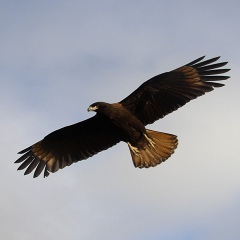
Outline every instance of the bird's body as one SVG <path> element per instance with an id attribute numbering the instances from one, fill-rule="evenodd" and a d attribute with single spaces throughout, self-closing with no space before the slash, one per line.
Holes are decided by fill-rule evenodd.
<path id="1" fill-rule="evenodd" d="M 133 160 L 134 166 L 139 168 L 146 167 L 154 166 L 160 163 L 170 156 L 173 152 L 177 145 L 177 139 L 175 135 L 168 134 L 164 133 L 156 132 L 146 129 L 144 124 L 127 109 L 128 108 L 123 107 L 121 103 L 117 103 L 111 104 L 102 102 L 98 102 L 91 105 L 88 109 L 90 111 L 96 111 L 99 116 L 105 118 L 104 122 L 108 122 L 108 125 L 115 127 L 115 134 L 118 135 L 120 140 L 128 143 L 129 149 Z"/>
<path id="2" fill-rule="evenodd" d="M 142 135 L 146 133 L 145 127 L 143 123 L 119 103 L 107 104 L 109 103 L 99 102 L 98 102 L 91 105 L 96 106 L 97 106 L 96 112 L 101 116 L 107 118 L 110 122 L 112 124 L 117 128 L 121 130 L 122 134 L 122 138 L 124 138 L 120 140 L 127 142 L 136 143 Z M 90 111 L 92 111 L 90 105 L 89 110 Z"/>
<path id="3" fill-rule="evenodd" d="M 23 162 L 19 168 L 19 170 L 26 168 L 25 175 L 36 169 L 33 177 L 37 177 L 44 169 L 44 176 L 48 176 L 49 172 L 54 172 L 77 161 L 85 159 L 122 141 L 127 143 L 133 160 L 134 166 L 139 168 L 155 166 L 169 158 L 177 146 L 178 142 L 175 135 L 153 131 L 145 128 L 145 126 L 161 118 L 201 95 L 223 85 L 215 81 L 224 80 L 230 77 L 217 75 L 229 71 L 229 69 L 218 69 L 226 64 L 226 62 L 213 64 L 219 57 L 205 61 L 201 61 L 203 57 L 200 58 L 172 71 L 158 75 L 145 82 L 131 94 L 120 102 L 112 104 L 101 102 L 97 102 L 91 105 L 87 110 L 96 112 L 95 116 L 84 121 L 62 128 L 51 133 L 42 140 L 19 153 L 23 154 L 16 162 Z"/>

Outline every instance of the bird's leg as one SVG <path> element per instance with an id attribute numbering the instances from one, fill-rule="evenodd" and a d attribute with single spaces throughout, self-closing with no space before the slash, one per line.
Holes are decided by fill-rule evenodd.
<path id="1" fill-rule="evenodd" d="M 127 143 L 129 147 L 136 156 L 139 156 L 139 152 L 138 148 L 133 146 L 128 142 Z"/>
<path id="2" fill-rule="evenodd" d="M 155 143 L 152 139 L 147 136 L 147 134 L 144 134 L 144 137 L 147 139 L 148 143 L 149 146 L 153 148 L 152 149 L 156 150 L 155 149 Z"/>

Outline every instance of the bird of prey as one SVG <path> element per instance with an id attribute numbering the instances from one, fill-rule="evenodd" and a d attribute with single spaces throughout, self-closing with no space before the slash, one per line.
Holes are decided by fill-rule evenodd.
<path id="1" fill-rule="evenodd" d="M 140 168 L 154 167 L 169 158 L 174 152 L 178 143 L 177 137 L 171 134 L 150 130 L 145 128 L 146 125 L 150 124 L 181 107 L 191 100 L 211 91 L 216 87 L 225 86 L 217 81 L 225 80 L 230 77 L 222 75 L 231 69 L 223 69 L 227 62 L 215 63 L 221 57 L 216 57 L 205 61 L 203 56 L 183 66 L 171 71 L 153 77 L 141 85 L 122 101 L 112 104 L 104 102 L 97 102 L 90 105 L 87 111 L 96 111 L 95 116 L 81 122 L 68 126 L 64 127 L 49 134 L 40 141 L 25 149 L 19 152 L 22 156 L 14 163 L 22 163 L 18 170 L 26 169 L 25 174 L 29 174 L 35 169 L 33 177 L 38 177 L 44 169 L 44 177 L 48 176 L 50 171 L 53 173 L 63 168 L 81 160 L 86 159 L 98 153 L 111 147 L 121 141 L 127 142 L 130 151 L 134 166 Z"/>

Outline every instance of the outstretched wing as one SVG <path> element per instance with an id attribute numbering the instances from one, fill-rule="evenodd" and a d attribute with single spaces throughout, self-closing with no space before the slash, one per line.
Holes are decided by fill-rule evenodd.
<path id="1" fill-rule="evenodd" d="M 183 66 L 172 71 L 161 74 L 154 77 L 145 82 L 131 94 L 120 102 L 127 109 L 146 125 L 154 122 L 184 105 L 191 100 L 196 98 L 212 90 L 216 87 L 220 87 L 225 85 L 214 81 L 226 80 L 230 77 L 219 75 L 229 71 L 231 69 L 222 69 L 222 67 L 228 63 L 226 62 L 212 64 L 220 58 L 220 57 L 213 58 L 205 61 L 202 61 L 204 57 L 201 57 Z"/>
<path id="2" fill-rule="evenodd" d="M 44 177 L 48 176 L 49 172 L 55 172 L 75 162 L 85 159 L 118 143 L 121 139 L 117 129 L 106 119 L 95 115 L 95 116 L 84 121 L 62 128 L 51 133 L 42 140 L 18 153 L 23 154 L 15 163 L 23 162 L 17 170 L 21 170 L 27 167 L 25 174 L 29 174 L 35 169 L 34 177 L 38 177 L 44 168 Z"/>

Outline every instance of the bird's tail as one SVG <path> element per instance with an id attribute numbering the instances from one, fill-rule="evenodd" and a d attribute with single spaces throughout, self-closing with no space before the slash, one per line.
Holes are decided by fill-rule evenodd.
<path id="1" fill-rule="evenodd" d="M 133 146 L 129 143 L 128 144 L 132 158 L 134 166 L 136 167 L 143 168 L 153 167 L 163 162 L 171 156 L 176 148 L 178 144 L 177 136 L 170 134 L 148 130 L 147 128 L 145 137 L 147 141 L 145 141 L 146 143 L 143 147 Z"/>

